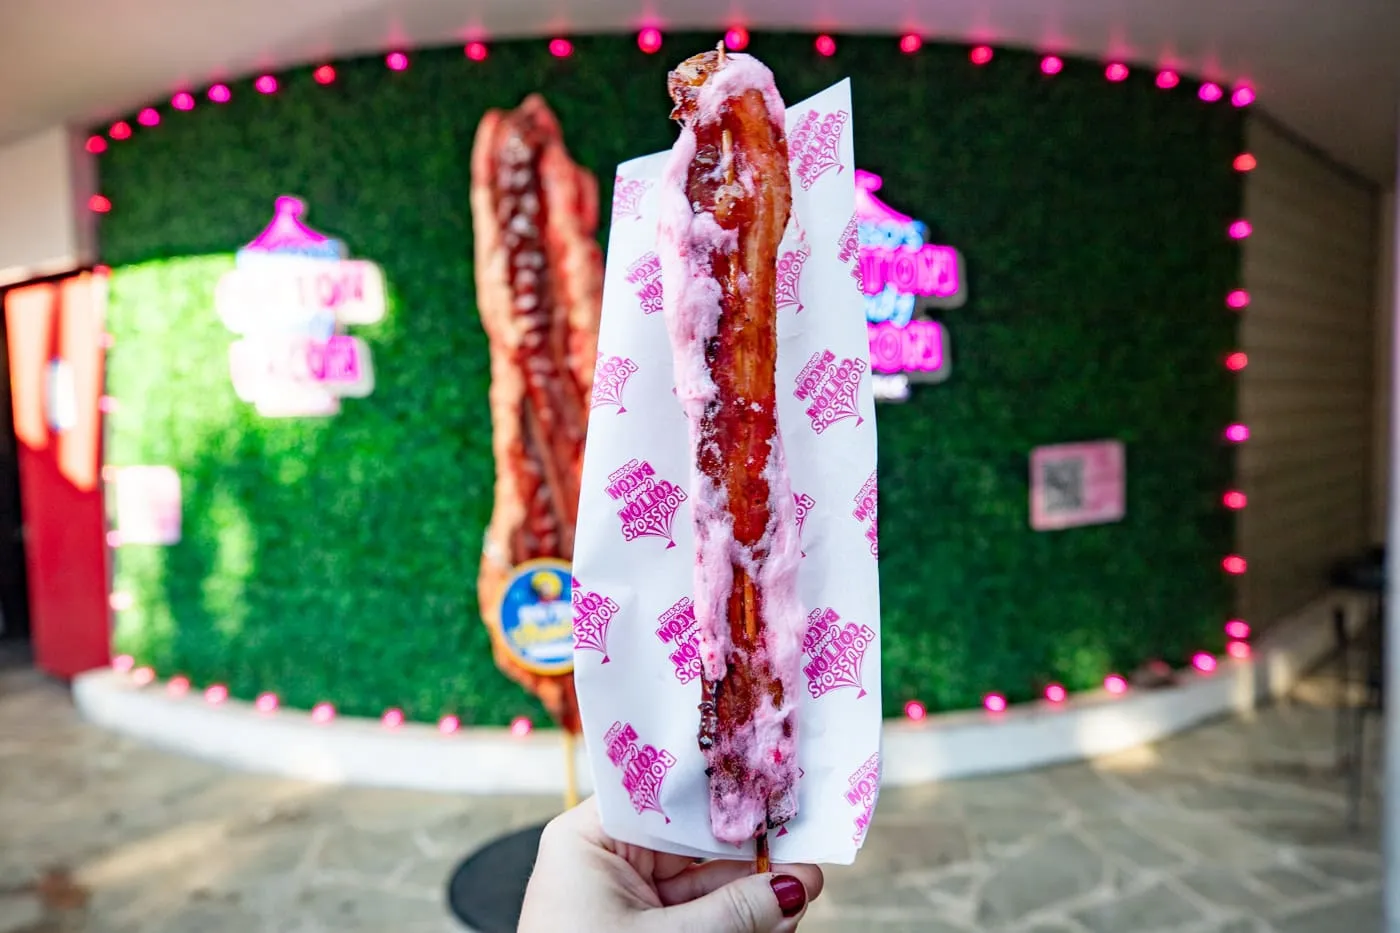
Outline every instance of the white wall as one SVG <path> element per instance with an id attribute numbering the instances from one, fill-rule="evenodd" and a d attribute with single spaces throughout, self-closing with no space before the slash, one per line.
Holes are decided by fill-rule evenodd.
<path id="1" fill-rule="evenodd" d="M 1373 516 L 1377 264 L 1380 214 L 1376 189 L 1331 165 L 1263 120 L 1252 119 L 1246 141 L 1259 163 L 1246 181 L 1245 212 L 1255 231 L 1244 247 L 1244 283 L 1253 299 L 1241 322 L 1241 343 L 1250 360 L 1240 379 L 1239 410 L 1252 435 L 1237 457 L 1238 482 L 1250 499 L 1238 522 L 1239 549 L 1250 563 L 1239 587 L 1239 613 L 1252 623 L 1268 625 L 1326 589 L 1329 567 L 1371 543 Z"/>
<path id="2" fill-rule="evenodd" d="M 93 190 L 94 160 L 82 149 L 83 139 L 60 125 L 0 147 L 0 285 L 72 269 L 92 261 L 95 221 L 86 204 Z"/>

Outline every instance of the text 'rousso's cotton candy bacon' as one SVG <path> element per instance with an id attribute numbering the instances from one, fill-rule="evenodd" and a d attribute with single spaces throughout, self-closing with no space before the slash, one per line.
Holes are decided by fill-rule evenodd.
<path id="1" fill-rule="evenodd" d="M 746 56 L 709 53 L 684 63 L 671 77 L 681 135 L 672 151 L 624 163 L 616 179 L 593 404 L 587 439 L 575 555 L 576 678 L 593 776 L 606 829 L 619 839 L 681 854 L 743 858 L 765 834 L 777 861 L 849 862 L 855 857 L 873 809 L 879 769 L 879 606 L 874 539 L 875 438 L 866 331 L 851 256 L 842 253 L 855 202 L 849 83 L 786 109 L 765 66 Z"/>

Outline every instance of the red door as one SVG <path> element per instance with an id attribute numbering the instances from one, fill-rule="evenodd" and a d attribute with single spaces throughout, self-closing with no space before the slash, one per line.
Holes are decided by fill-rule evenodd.
<path id="1" fill-rule="evenodd" d="M 49 673 L 66 678 L 110 662 L 107 553 L 101 474 L 101 414 L 98 407 L 103 385 L 106 277 L 82 272 L 69 278 L 18 287 L 3 294 L 8 335 L 15 432 L 17 440 L 32 641 L 36 665 Z"/>

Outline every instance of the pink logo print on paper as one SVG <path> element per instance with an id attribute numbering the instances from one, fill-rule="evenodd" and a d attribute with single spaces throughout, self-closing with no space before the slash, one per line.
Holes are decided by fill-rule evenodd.
<path id="1" fill-rule="evenodd" d="M 702 668 L 698 645 L 698 625 L 695 617 L 692 599 L 682 598 L 658 617 L 657 637 L 665 645 L 673 649 L 669 657 L 677 680 L 683 684 L 689 683 L 701 674 Z"/>
<path id="2" fill-rule="evenodd" d="M 794 165 L 801 187 L 805 190 L 810 189 L 816 180 L 832 168 L 836 168 L 838 173 L 845 167 L 840 163 L 839 146 L 842 132 L 849 118 L 849 113 L 842 111 L 821 115 L 814 111 L 808 111 L 799 120 L 794 130 L 789 136 L 790 159 Z"/>
<path id="3" fill-rule="evenodd" d="M 624 540 L 630 542 L 643 537 L 658 537 L 667 539 L 667 549 L 675 547 L 672 531 L 674 517 L 682 502 L 687 499 L 687 494 L 682 488 L 666 480 L 657 478 L 649 462 L 633 459 L 611 474 L 606 491 L 610 498 L 625 503 L 617 513 L 621 521 Z"/>
<path id="4" fill-rule="evenodd" d="M 855 508 L 852 514 L 862 524 L 868 523 L 865 535 L 870 544 L 870 553 L 878 558 L 878 530 L 877 523 L 878 501 L 876 472 L 872 473 L 855 498 Z"/>
<path id="5" fill-rule="evenodd" d="M 609 760 L 622 771 L 622 785 L 638 815 L 651 811 L 661 814 L 667 823 L 671 822 L 660 805 L 661 788 L 667 774 L 676 763 L 675 757 L 668 751 L 640 743 L 637 733 L 630 723 L 615 722 L 606 732 L 604 740 Z"/>
<path id="6" fill-rule="evenodd" d="M 798 531 L 799 539 L 807 516 L 816 503 L 812 497 L 804 493 L 794 493 L 795 505 L 795 519 Z M 805 551 L 803 551 L 801 556 L 805 557 Z"/>
<path id="7" fill-rule="evenodd" d="M 855 417 L 857 426 L 864 422 L 859 412 L 858 399 L 861 376 L 869 365 L 862 359 L 839 359 L 828 349 L 814 354 L 798 375 L 794 395 L 800 400 L 810 402 L 806 412 L 815 433 L 820 434 L 837 422 Z"/>
<path id="8" fill-rule="evenodd" d="M 776 302 L 777 311 L 794 306 L 798 314 L 804 309 L 800 297 L 800 282 L 803 269 L 812 252 L 810 248 L 804 241 L 797 249 L 784 252 L 777 263 Z"/>
<path id="9" fill-rule="evenodd" d="M 623 405 L 623 393 L 629 378 L 639 370 L 637 364 L 629 358 L 618 356 L 605 356 L 600 352 L 597 358 L 591 402 L 591 409 L 616 405 L 618 414 L 624 413 L 626 409 Z"/>
<path id="10" fill-rule="evenodd" d="M 602 664 L 610 663 L 606 648 L 607 633 L 611 621 L 619 610 L 618 604 L 610 598 L 594 592 L 583 590 L 575 578 L 572 585 L 573 625 L 575 637 L 575 650 L 593 650 L 603 655 Z"/>
<path id="11" fill-rule="evenodd" d="M 614 220 L 625 218 L 641 219 L 640 203 L 651 185 L 651 181 L 636 179 L 625 179 L 618 175 L 615 179 L 615 186 L 613 204 L 613 216 Z"/>
<path id="12" fill-rule="evenodd" d="M 853 687 L 858 690 L 857 700 L 867 695 L 862 682 L 862 667 L 866 652 L 877 636 L 869 626 L 852 622 L 843 622 L 834 609 L 818 609 L 812 611 L 808 617 L 808 625 L 803 642 L 803 651 L 811 660 L 803 666 L 803 671 L 808 680 L 809 692 L 814 700 L 840 688 Z"/>
<path id="13" fill-rule="evenodd" d="M 848 779 L 849 788 L 845 796 L 847 803 L 858 811 L 854 821 L 855 829 L 853 840 L 858 847 L 862 843 L 871 821 L 879 793 L 880 773 L 880 754 L 876 753 L 860 766 Z"/>
<path id="14" fill-rule="evenodd" d="M 663 290 L 659 257 L 657 253 L 649 251 L 627 266 L 626 279 L 630 284 L 637 287 L 637 294 L 643 313 L 648 315 L 663 311 Z"/>
<path id="15" fill-rule="evenodd" d="M 863 288 L 863 279 L 860 258 L 859 228 L 857 215 L 854 213 L 839 238 L 838 260 L 843 264 L 848 263 L 852 265 L 851 274 Z"/>

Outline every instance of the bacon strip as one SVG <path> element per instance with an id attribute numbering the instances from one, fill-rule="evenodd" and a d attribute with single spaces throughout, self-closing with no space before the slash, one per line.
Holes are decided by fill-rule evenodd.
<path id="1" fill-rule="evenodd" d="M 495 499 L 478 579 L 478 595 L 484 618 L 491 622 L 512 567 L 535 557 L 571 558 L 601 302 L 602 260 L 594 235 L 598 218 L 597 184 L 592 175 L 569 158 L 557 120 L 541 97 L 532 94 L 513 112 L 488 111 L 479 126 L 472 154 L 472 200 L 478 308 L 492 351 L 490 400 L 496 468 Z M 522 668 L 495 643 L 496 663 L 511 677 L 541 698 L 558 723 L 574 733 L 580 728 L 572 677 L 543 677 Z"/>
<path id="2" fill-rule="evenodd" d="M 803 618 L 796 596 L 798 545 L 795 510 L 778 427 L 775 380 L 777 352 L 776 306 L 777 254 L 791 206 L 783 105 L 767 68 L 751 57 L 718 51 L 689 58 L 670 74 L 669 88 L 682 129 L 664 175 L 660 239 L 665 310 L 674 353 L 678 395 L 688 416 L 693 459 L 691 482 L 697 553 L 694 599 L 704 670 L 698 741 L 709 766 L 712 829 L 716 838 L 735 845 L 757 837 L 762 863 L 767 830 L 788 821 L 796 812 L 796 706 Z"/>

